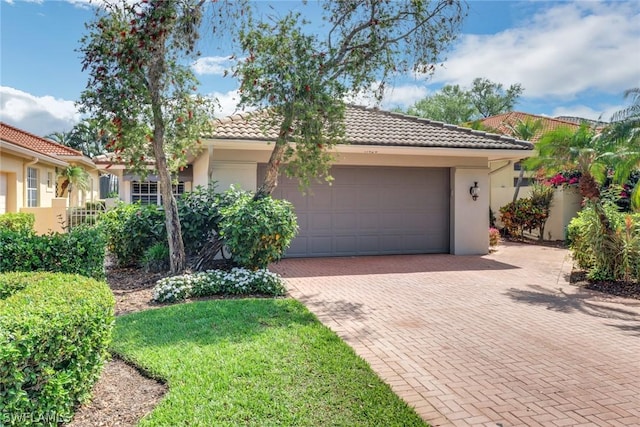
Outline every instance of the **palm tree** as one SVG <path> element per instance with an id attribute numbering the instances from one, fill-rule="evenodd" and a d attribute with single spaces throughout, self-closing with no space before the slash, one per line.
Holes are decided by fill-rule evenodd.
<path id="1" fill-rule="evenodd" d="M 64 178 L 64 179 L 59 190 L 58 197 L 64 197 L 70 193 L 72 188 L 75 187 L 80 191 L 84 191 L 88 190 L 89 186 L 88 174 L 81 166 L 68 166 L 58 175 Z"/>
<path id="2" fill-rule="evenodd" d="M 511 132 L 511 135 L 521 140 L 528 141 L 532 141 L 535 136 L 542 130 L 543 124 L 541 119 L 533 120 L 530 117 L 525 120 L 519 120 L 515 126 L 507 125 Z M 513 202 L 515 203 L 518 197 L 519 191 L 523 180 L 525 169 L 524 165 L 521 164 L 520 170 L 513 197 Z"/>

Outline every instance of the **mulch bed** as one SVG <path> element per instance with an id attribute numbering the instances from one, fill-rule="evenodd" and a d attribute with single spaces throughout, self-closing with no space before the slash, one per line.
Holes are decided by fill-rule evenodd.
<path id="1" fill-rule="evenodd" d="M 640 283 L 631 283 L 616 281 L 589 281 L 587 278 L 587 272 L 580 270 L 574 270 L 570 276 L 570 283 L 583 287 L 586 289 L 592 290 L 615 296 L 640 300 Z"/>

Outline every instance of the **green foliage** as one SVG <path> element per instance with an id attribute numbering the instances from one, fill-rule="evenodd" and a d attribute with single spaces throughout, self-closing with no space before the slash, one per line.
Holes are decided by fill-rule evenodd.
<path id="1" fill-rule="evenodd" d="M 509 235 L 516 237 L 522 237 L 525 230 L 530 233 L 534 230 L 538 231 L 539 240 L 542 240 L 544 236 L 544 229 L 549 216 L 551 203 L 554 191 L 553 187 L 547 186 L 543 184 L 534 184 L 531 188 L 532 194 L 530 198 L 522 198 L 508 204 L 500 208 L 502 222 Z"/>
<path id="2" fill-rule="evenodd" d="M 485 78 L 475 78 L 472 87 L 469 91 L 469 95 L 472 103 L 482 117 L 487 117 L 500 114 L 512 110 L 518 99 L 524 90 L 519 83 L 513 84 L 505 91 L 502 84 L 493 82 Z"/>
<path id="3" fill-rule="evenodd" d="M 141 263 L 147 272 L 156 272 L 167 271 L 169 267 L 169 257 L 170 255 L 168 247 L 165 243 L 157 243 L 146 249 L 142 258 Z"/>
<path id="4" fill-rule="evenodd" d="M 0 216 L 0 230 L 8 230 L 20 233 L 27 233 L 33 230 L 34 225 L 35 221 L 35 215 L 32 213 L 6 213 L 1 215 Z"/>
<path id="5" fill-rule="evenodd" d="M 99 226 L 104 229 L 107 239 L 107 248 L 110 253 L 115 256 L 117 263 L 122 266 L 135 265 L 140 261 L 146 249 L 157 243 L 166 242 L 166 234 L 164 222 L 164 214 L 161 208 L 155 205 L 143 205 L 139 203 L 130 204 L 119 203 L 116 207 L 102 214 L 99 219 Z"/>
<path id="6" fill-rule="evenodd" d="M 206 187 L 197 186 L 193 191 L 185 193 L 177 200 L 179 214 L 185 248 L 188 253 L 197 253 L 203 246 L 212 232 L 219 233 L 219 223 L 221 219 L 220 209 L 232 203 L 234 199 L 232 193 L 225 194 L 216 192 L 215 185 L 216 184 L 212 183 Z"/>
<path id="7" fill-rule="evenodd" d="M 598 214 L 593 205 L 589 206 L 581 211 L 569 224 L 567 232 L 567 237 L 574 259 L 579 267 L 588 271 L 589 278 L 593 280 L 620 280 L 629 282 L 639 280 L 640 276 L 640 214 L 627 214 L 619 212 L 616 206 L 612 204 L 604 204 L 604 211 L 614 232 L 608 236 L 604 231 Z"/>
<path id="8" fill-rule="evenodd" d="M 470 95 L 468 91 L 461 89 L 459 85 L 445 85 L 441 90 L 418 101 L 407 110 L 407 114 L 451 124 L 462 124 L 470 121 L 478 115 L 477 110 L 472 104 Z"/>
<path id="9" fill-rule="evenodd" d="M 214 270 L 165 278 L 158 281 L 154 289 L 153 300 L 159 302 L 173 302 L 192 297 L 203 297 L 217 295 L 257 295 L 280 296 L 284 295 L 286 291 L 282 279 L 276 274 L 265 269 L 251 270 L 243 268 L 234 268 L 230 271 Z"/>
<path id="10" fill-rule="evenodd" d="M 269 263 L 279 260 L 297 233 L 298 229 L 293 207 L 288 201 L 274 199 L 269 196 L 255 200 L 248 192 L 236 192 L 237 197 L 234 203 L 220 210 L 223 218 L 220 224 L 220 234 L 223 238 L 232 255 L 233 260 L 240 265 L 251 269 L 266 268 Z"/>
<path id="11" fill-rule="evenodd" d="M 79 276 L 55 273 L 0 273 L 0 370 L 0 424 L 8 426 L 27 426 L 56 425 L 60 422 L 70 422 L 74 407 L 88 397 L 108 356 L 107 349 L 110 342 L 114 321 L 114 302 L 113 294 L 105 283 Z"/>
<path id="12" fill-rule="evenodd" d="M 106 241 L 102 230 L 94 227 L 79 226 L 66 233 L 51 233 L 40 236 L 31 231 L 22 231 L 18 232 L 6 229 L 0 231 L 0 272 L 23 271 L 43 271 L 67 273 L 74 273 L 97 279 L 103 279 L 105 274 L 104 270 L 105 248 Z"/>

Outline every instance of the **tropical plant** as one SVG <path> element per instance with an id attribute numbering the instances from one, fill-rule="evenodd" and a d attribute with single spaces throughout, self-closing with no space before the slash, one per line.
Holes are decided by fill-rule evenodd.
<path id="1" fill-rule="evenodd" d="M 508 125 L 511 135 L 519 139 L 527 141 L 532 141 L 535 136 L 539 134 L 543 126 L 542 119 L 534 120 L 528 117 L 525 121 L 519 119 L 515 125 Z M 521 187 L 525 171 L 525 167 L 521 166 L 517 182 L 515 187 L 513 199 L 514 203 L 518 197 L 519 191 Z"/>
<path id="2" fill-rule="evenodd" d="M 176 201 L 172 191 L 172 174 L 187 164 L 187 154 L 197 151 L 200 136 L 209 128 L 212 111 L 210 100 L 196 93 L 198 83 L 187 61 L 197 55 L 196 48 L 204 1 L 186 0 L 180 1 L 140 0 L 136 1 L 105 1 L 96 8 L 96 18 L 87 25 L 88 34 L 81 39 L 82 68 L 89 71 L 90 77 L 87 87 L 81 96 L 81 111 L 88 114 L 99 124 L 106 134 L 114 135 L 105 148 L 116 153 L 118 160 L 126 163 L 131 171 L 143 177 L 147 175 L 150 162 L 154 166 L 159 178 L 169 248 L 171 273 L 184 271 L 186 260 Z M 229 15 L 220 13 L 220 20 L 228 20 Z M 225 6 L 212 3 L 211 8 Z"/>
<path id="3" fill-rule="evenodd" d="M 71 165 L 63 169 L 58 175 L 63 179 L 58 192 L 58 197 L 65 197 L 70 194 L 73 188 L 75 188 L 79 191 L 85 191 L 89 189 L 89 176 L 85 169 L 80 166 Z"/>
<path id="4" fill-rule="evenodd" d="M 328 28 L 324 37 L 307 32 L 305 22 L 293 11 L 275 23 L 265 22 L 256 25 L 252 20 L 240 31 L 239 40 L 245 55 L 234 72 L 240 79 L 240 105 L 244 107 L 267 107 L 265 124 L 278 129 L 278 136 L 268 163 L 264 179 L 255 195 L 256 199 L 270 195 L 276 186 L 281 165 L 285 165 L 285 173 L 297 177 L 304 188 L 312 178 L 329 177 L 329 165 L 332 157 L 328 151 L 344 139 L 344 100 L 347 96 L 368 92 L 375 86 L 374 94 L 379 100 L 389 78 L 396 73 L 411 71 L 429 73 L 439 61 L 441 54 L 458 33 L 466 6 L 459 0 L 440 0 L 432 2 L 372 0 L 367 2 L 339 1 L 322 3 Z"/>

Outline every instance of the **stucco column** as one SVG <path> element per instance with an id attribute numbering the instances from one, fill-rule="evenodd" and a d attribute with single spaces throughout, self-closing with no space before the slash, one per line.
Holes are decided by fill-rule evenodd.
<path id="1" fill-rule="evenodd" d="M 480 255 L 488 253 L 489 243 L 488 231 L 489 225 L 489 210 L 490 196 L 488 168 L 451 168 L 451 175 L 451 244 L 450 252 L 455 255 Z M 479 197 L 474 201 L 470 193 L 470 189 L 476 181 L 479 188 Z"/>

